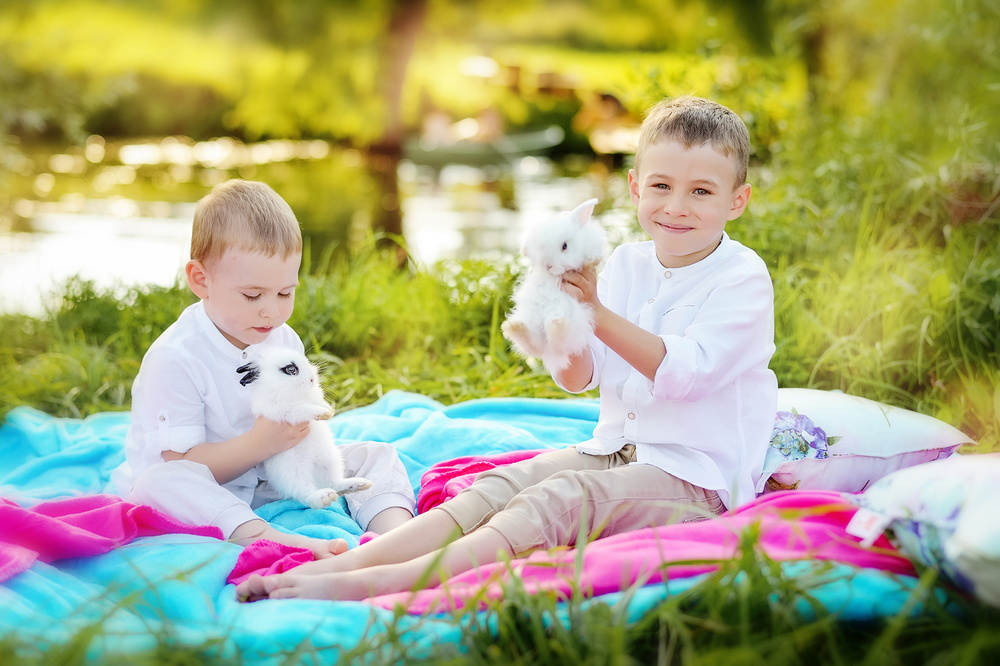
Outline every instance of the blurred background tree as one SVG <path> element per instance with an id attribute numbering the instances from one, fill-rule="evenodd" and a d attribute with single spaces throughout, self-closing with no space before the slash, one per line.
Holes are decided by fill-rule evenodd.
<path id="1" fill-rule="evenodd" d="M 507 228 L 556 203 L 556 192 L 569 180 L 600 197 L 602 217 L 625 241 L 636 225 L 622 179 L 640 117 L 660 97 L 692 94 L 710 97 L 739 111 L 751 131 L 754 198 L 734 233 L 766 259 L 775 282 L 778 346 L 773 365 L 784 385 L 841 389 L 929 412 L 994 441 L 1000 428 L 1000 74 L 1000 4 L 995 0 L 209 0 L 5 0 L 0 9 L 0 233 L 29 228 L 34 215 L 118 199 L 167 204 L 165 218 L 188 229 L 189 206 L 221 179 L 237 176 L 272 182 L 295 209 L 311 248 L 304 275 L 356 281 L 333 288 L 305 284 L 301 316 L 309 319 L 316 349 L 395 362 L 408 374 L 430 347 L 454 336 L 434 327 L 451 316 L 466 317 L 451 299 L 472 298 L 476 312 L 456 328 L 474 341 L 469 352 L 441 351 L 439 358 L 481 358 L 469 387 L 486 386 L 477 373 L 502 357 L 494 324 L 502 314 L 516 249 L 476 267 L 443 264 L 438 307 L 405 291 L 427 276 L 390 270 L 379 293 L 365 267 L 372 233 L 400 234 L 402 210 L 424 198 L 419 217 L 447 232 L 446 216 L 462 208 L 462 219 Z M 81 316 L 107 320 L 87 289 L 66 289 Z M 30 327 L 18 329 L 17 359 L 37 356 L 37 336 Z M 531 181 L 524 156 L 544 156 L 550 172 Z M 105 304 L 116 312 L 133 308 L 130 296 Z M 133 208 L 113 220 L 122 227 L 136 221 Z M 353 256 L 328 262 L 330 247 Z M 504 359 L 499 372 L 518 374 Z"/>
<path id="2" fill-rule="evenodd" d="M 628 153 L 627 134 L 650 104 L 663 95 L 700 93 L 740 110 L 752 131 L 756 164 L 768 164 L 774 153 L 816 155 L 810 141 L 838 141 L 829 132 L 866 132 L 891 155 L 910 155 L 911 160 L 881 167 L 914 170 L 913 178 L 960 158 L 942 188 L 968 189 L 989 142 L 1000 124 L 996 101 L 998 6 L 990 0 L 904 0 L 831 2 L 808 0 L 310 0 L 7 0 L 0 9 L 0 132 L 5 148 L 0 170 L 16 171 L 18 148 L 41 142 L 80 144 L 91 133 L 112 141 L 178 135 L 197 140 L 226 136 L 239 140 L 320 139 L 357 151 L 369 177 L 352 193 L 336 187 L 344 169 L 319 174 L 309 185 L 309 197 L 318 201 L 314 229 L 360 223 L 382 233 L 401 234 L 401 199 L 397 176 L 400 159 L 437 127 L 436 141 L 489 141 L 558 126 L 565 137 L 547 148 L 552 155 L 605 153 L 613 167 Z M 850 175 L 858 176 L 858 164 L 873 164 L 872 155 L 858 155 Z M 829 167 L 843 176 L 850 161 Z M 9 213 L 15 193 L 0 200 Z"/>

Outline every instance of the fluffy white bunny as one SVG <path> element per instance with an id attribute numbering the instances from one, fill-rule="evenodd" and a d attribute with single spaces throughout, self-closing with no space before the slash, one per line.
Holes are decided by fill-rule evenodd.
<path id="1" fill-rule="evenodd" d="M 314 509 L 327 507 L 341 495 L 371 487 L 371 480 L 359 477 L 344 478 L 344 462 L 327 424 L 315 419 L 328 420 L 334 413 L 333 407 L 326 402 L 316 369 L 304 355 L 288 349 L 261 347 L 251 361 L 236 370 L 243 375 L 239 383 L 250 388 L 251 413 L 277 422 L 298 423 L 310 421 L 309 434 L 296 445 L 265 460 L 264 466 L 268 481 L 283 497 L 296 500 Z"/>
<path id="2" fill-rule="evenodd" d="M 546 368 L 552 373 L 567 367 L 571 356 L 587 348 L 593 328 L 593 313 L 590 307 L 581 303 L 560 288 L 563 273 L 599 263 L 607 253 L 607 241 L 604 228 L 591 216 L 598 199 L 589 199 L 571 211 L 561 212 L 547 221 L 528 230 L 523 243 L 522 252 L 531 265 L 528 273 L 515 289 L 513 296 L 514 307 L 501 327 L 504 335 L 521 355 L 541 358 Z"/>

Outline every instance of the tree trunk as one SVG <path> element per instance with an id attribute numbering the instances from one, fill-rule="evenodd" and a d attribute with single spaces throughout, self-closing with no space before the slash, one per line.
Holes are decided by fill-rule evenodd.
<path id="1" fill-rule="evenodd" d="M 383 137 L 368 148 L 368 168 L 379 190 L 373 220 L 373 229 L 378 234 L 402 237 L 402 217 L 397 176 L 399 163 L 403 155 L 403 143 L 405 132 L 402 115 L 402 95 L 408 63 L 413 53 L 417 37 L 422 27 L 428 0 L 396 0 L 393 4 L 386 38 L 383 46 L 379 76 L 381 98 L 385 101 L 385 123 Z"/>

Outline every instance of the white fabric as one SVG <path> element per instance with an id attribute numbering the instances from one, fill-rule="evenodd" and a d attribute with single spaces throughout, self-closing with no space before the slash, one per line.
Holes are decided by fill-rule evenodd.
<path id="1" fill-rule="evenodd" d="M 778 413 L 764 465 L 765 476 L 770 477 L 764 492 L 791 489 L 860 492 L 882 477 L 899 469 L 949 457 L 961 446 L 975 446 L 975 441 L 956 428 L 931 416 L 837 391 L 797 388 L 780 388 L 778 392 Z"/>
<path id="2" fill-rule="evenodd" d="M 765 480 L 761 470 L 776 416 L 777 381 L 768 364 L 774 352 L 773 288 L 765 263 L 752 251 L 724 234 L 720 246 L 708 257 L 688 267 L 666 269 L 658 262 L 652 241 L 622 245 L 613 252 L 599 277 L 598 294 L 602 303 L 631 322 L 662 337 L 667 353 L 651 382 L 594 337 L 591 346 L 595 369 L 590 388 L 601 386 L 601 409 L 593 440 L 577 447 L 586 453 L 609 454 L 628 444 L 636 445 L 637 464 L 652 464 L 697 486 L 718 492 L 729 509 L 753 499 Z"/>
<path id="3" fill-rule="evenodd" d="M 260 465 L 223 486 L 242 509 L 229 509 L 232 499 L 203 486 L 201 473 L 179 468 L 168 472 L 159 468 L 173 466 L 174 462 L 164 464 L 160 455 L 167 450 L 183 453 L 200 443 L 230 440 L 250 430 L 254 422 L 238 368 L 247 362 L 256 345 L 240 350 L 219 333 L 200 302 L 186 308 L 179 318 L 149 347 L 132 388 L 131 424 L 125 443 L 126 460 L 111 476 L 118 494 L 133 502 L 153 505 L 180 520 L 194 524 L 215 524 L 204 517 L 235 511 L 247 519 L 255 517 L 249 507 L 264 473 Z M 392 446 L 372 443 L 378 455 L 355 455 L 355 470 L 344 448 L 346 472 L 373 480 L 373 488 L 348 498 L 348 508 L 362 527 L 379 511 L 390 506 L 402 506 L 413 512 L 415 504 L 405 470 Z M 303 352 L 303 344 L 292 328 L 285 324 L 271 333 L 261 345 L 276 345 Z M 129 495 L 139 476 L 152 468 L 151 479 L 144 480 L 141 497 Z M 360 509 L 367 501 L 372 501 L 371 508 Z M 160 491 L 167 499 L 155 499 Z M 374 499 L 384 492 L 390 497 Z M 204 501 L 210 506 L 194 508 Z"/>
<path id="4" fill-rule="evenodd" d="M 993 607 L 1000 607 L 1000 519 L 996 510 L 1000 505 L 1000 453 L 956 455 L 946 459 L 913 466 L 892 473 L 878 480 L 862 494 L 845 496 L 863 509 L 881 518 L 876 527 L 891 527 L 891 537 L 906 555 L 923 565 L 937 568 L 957 586 Z M 848 525 L 848 531 L 853 534 L 861 532 Z"/>

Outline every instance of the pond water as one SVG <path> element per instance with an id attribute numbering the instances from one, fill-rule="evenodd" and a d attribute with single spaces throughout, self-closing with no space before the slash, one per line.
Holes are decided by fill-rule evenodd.
<path id="1" fill-rule="evenodd" d="M 115 196 L 106 199 L 74 197 L 70 203 L 20 201 L 21 212 L 31 231 L 0 230 L 0 312 L 40 315 L 66 282 L 74 276 L 91 281 L 99 288 L 123 288 L 147 284 L 169 286 L 181 279 L 188 254 L 194 202 L 145 201 Z M 404 234 L 411 256 L 425 267 L 443 259 L 476 257 L 504 261 L 517 254 L 524 230 L 559 210 L 568 209 L 593 196 L 607 201 L 626 201 L 621 178 L 561 177 L 546 158 L 527 156 L 507 166 L 511 192 L 504 203 L 493 187 L 495 169 L 451 164 L 435 171 L 406 161 L 400 169 Z M 622 237 L 634 223 L 634 213 L 626 208 L 603 213 L 613 239 Z"/>

